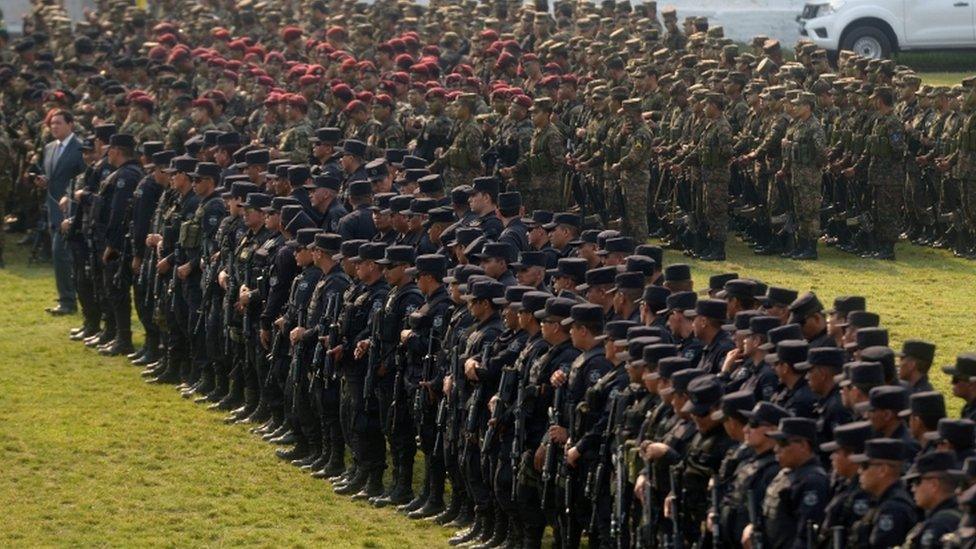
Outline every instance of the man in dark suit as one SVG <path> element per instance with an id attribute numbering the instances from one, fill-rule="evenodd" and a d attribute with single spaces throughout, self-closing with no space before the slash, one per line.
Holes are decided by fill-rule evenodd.
<path id="1" fill-rule="evenodd" d="M 61 109 L 49 117 L 48 124 L 53 140 L 44 147 L 40 168 L 42 175 L 36 176 L 36 184 L 47 190 L 46 205 L 48 225 L 52 236 L 52 258 L 58 295 L 58 306 L 45 309 L 53 315 L 73 314 L 76 310 L 76 294 L 75 285 L 72 275 L 72 261 L 70 253 L 60 229 L 63 213 L 59 205 L 61 199 L 69 189 L 73 178 L 85 170 L 85 165 L 80 148 L 80 140 L 74 133 L 74 116 L 69 112 Z"/>

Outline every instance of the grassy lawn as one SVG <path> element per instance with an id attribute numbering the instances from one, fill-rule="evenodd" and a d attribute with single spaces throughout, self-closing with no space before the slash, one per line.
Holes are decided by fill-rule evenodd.
<path id="1" fill-rule="evenodd" d="M 426 522 L 411 521 L 391 510 L 378 510 L 333 494 L 328 482 L 313 479 L 275 457 L 270 446 L 247 432 L 245 426 L 224 426 L 219 415 L 182 399 L 171 387 L 144 384 L 138 370 L 122 358 L 106 359 L 64 337 L 79 317 L 52 319 L 42 309 L 52 303 L 53 280 L 48 266 L 26 267 L 22 252 L 8 259 L 9 267 L 0 271 L 0 292 L 7 306 L 0 325 L 0 424 L 0 546 L 293 546 L 370 547 L 444 546 L 451 532 Z"/>
<path id="2" fill-rule="evenodd" d="M 390 510 L 380 510 L 333 495 L 327 483 L 314 480 L 274 457 L 269 446 L 248 433 L 245 427 L 222 425 L 220 416 L 180 398 L 170 387 L 148 386 L 123 358 L 105 359 L 64 337 L 78 317 L 51 319 L 42 312 L 54 295 L 49 266 L 26 267 L 22 248 L 9 257 L 9 268 L 0 272 L 0 290 L 7 308 L 0 322 L 0 450 L 0 546 L 236 545 L 389 547 L 394 546 L 444 546 L 450 531 L 429 524 L 411 521 Z M 959 351 L 975 349 L 972 288 L 976 265 L 937 251 L 900 245 L 898 263 L 862 260 L 824 249 L 821 262 L 807 263 L 755 257 L 740 243 L 730 246 L 730 261 L 720 264 L 693 263 L 697 287 L 705 287 L 710 274 L 732 270 L 775 284 L 816 291 L 827 304 L 838 294 L 866 294 L 870 309 L 880 313 L 897 347 L 907 336 L 922 337 L 938 343 L 937 364 L 949 363 Z M 934 380 L 943 391 L 948 387 L 941 372 Z M 666 253 L 668 262 L 681 261 L 675 252 Z M 954 415 L 961 403 L 949 399 Z"/>

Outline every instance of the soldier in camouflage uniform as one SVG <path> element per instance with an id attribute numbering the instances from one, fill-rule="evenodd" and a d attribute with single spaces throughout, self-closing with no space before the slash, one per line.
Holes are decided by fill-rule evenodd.
<path id="1" fill-rule="evenodd" d="M 623 142 L 620 161 L 610 167 L 610 171 L 620 178 L 623 200 L 624 213 L 623 218 L 623 232 L 639 241 L 644 241 L 648 235 L 648 193 L 650 182 L 650 152 L 653 136 L 642 116 L 642 101 L 637 98 L 623 101 L 622 106 L 624 120 L 620 132 Z"/>
<path id="2" fill-rule="evenodd" d="M 272 155 L 281 158 L 286 158 L 297 164 L 301 164 L 307 161 L 312 149 L 312 142 L 314 135 L 314 130 L 308 123 L 305 117 L 307 110 L 307 103 L 303 97 L 293 95 L 288 98 L 287 115 L 291 126 L 282 134 L 277 148 L 272 150 Z"/>
<path id="3" fill-rule="evenodd" d="M 469 184 L 482 173 L 481 148 L 483 140 L 483 134 L 480 127 L 474 120 L 476 95 L 472 94 L 461 94 L 454 103 L 453 114 L 457 122 L 454 132 L 454 137 L 450 146 L 441 152 L 430 166 L 431 171 L 439 172 L 444 176 L 445 188 L 450 189 L 460 185 Z"/>
<path id="4" fill-rule="evenodd" d="M 805 260 L 817 258 L 816 243 L 820 233 L 820 209 L 822 201 L 822 167 L 825 163 L 826 141 L 823 130 L 818 120 L 813 115 L 813 110 L 817 97 L 811 93 L 805 92 L 792 101 L 794 122 L 790 139 L 784 141 L 784 161 L 783 172 L 789 174 L 789 186 L 792 211 L 796 224 L 796 235 L 797 241 L 792 258 Z"/>
<path id="5" fill-rule="evenodd" d="M 727 236 L 728 218 L 728 204 L 729 164 L 732 154 L 732 136 L 731 127 L 723 113 L 725 102 L 724 95 L 710 92 L 706 97 L 706 103 L 704 112 L 707 122 L 699 140 L 691 154 L 701 171 L 701 180 L 702 200 L 709 243 L 701 259 L 708 261 L 725 260 L 725 244 Z"/>
<path id="6" fill-rule="evenodd" d="M 550 120 L 554 105 L 550 98 L 540 98 L 535 100 L 530 111 L 534 127 L 533 133 L 528 154 L 522 156 L 514 166 L 500 170 L 501 175 L 510 178 L 516 175 L 529 181 L 525 186 L 519 189 L 523 196 L 524 203 L 527 210 L 541 209 L 555 211 L 562 209 L 563 201 L 562 192 L 562 173 L 565 162 L 565 139 Z"/>

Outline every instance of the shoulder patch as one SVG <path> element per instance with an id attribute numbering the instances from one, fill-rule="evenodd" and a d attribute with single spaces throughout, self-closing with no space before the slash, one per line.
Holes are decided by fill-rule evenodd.
<path id="1" fill-rule="evenodd" d="M 598 370 L 594 369 L 589 372 L 588 379 L 588 383 L 592 384 L 596 383 L 600 378 L 601 374 Z"/>
<path id="2" fill-rule="evenodd" d="M 878 523 L 878 527 L 881 531 L 886 532 L 890 532 L 894 527 L 894 520 L 892 516 L 887 514 L 884 514 L 879 516 Z"/>
<path id="3" fill-rule="evenodd" d="M 868 512 L 870 508 L 869 504 L 867 500 L 862 498 L 857 498 L 852 505 L 852 509 L 855 515 L 862 517 Z"/>
<path id="4" fill-rule="evenodd" d="M 819 498 L 818 494 L 814 491 L 806 491 L 803 496 L 803 505 L 810 507 L 815 506 L 819 502 Z"/>

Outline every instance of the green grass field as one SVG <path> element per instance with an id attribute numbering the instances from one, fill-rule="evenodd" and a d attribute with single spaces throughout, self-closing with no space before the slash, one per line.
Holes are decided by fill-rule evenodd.
<path id="1" fill-rule="evenodd" d="M 52 303 L 53 281 L 48 265 L 27 267 L 22 250 L 15 250 L 6 270 L 0 270 L 0 291 L 7 309 L 0 322 L 0 483 L 0 546 L 143 546 L 147 545 L 240 546 L 347 546 L 364 547 L 443 546 L 451 532 L 430 524 L 411 521 L 390 510 L 378 510 L 334 495 L 326 482 L 314 480 L 274 457 L 270 447 L 239 426 L 224 426 L 220 416 L 180 398 L 171 387 L 145 385 L 137 369 L 121 358 L 107 359 L 64 337 L 79 318 L 49 318 L 42 309 Z M 900 245 L 898 263 L 861 260 L 825 249 L 821 261 L 802 263 L 753 256 L 741 243 L 730 247 L 730 261 L 718 265 L 693 262 L 697 285 L 706 287 L 708 275 L 732 270 L 775 284 L 816 291 L 828 304 L 836 294 L 866 294 L 870 309 L 880 313 L 897 346 L 908 336 L 927 338 L 938 343 L 937 364 L 949 363 L 957 352 L 976 349 L 972 293 L 976 264 L 957 259 L 943 252 Z M 683 257 L 668 251 L 666 261 L 679 262 Z M 946 379 L 940 373 L 934 380 L 945 391 Z M 950 398 L 954 415 L 961 403 Z"/>

